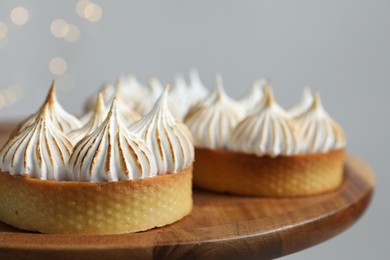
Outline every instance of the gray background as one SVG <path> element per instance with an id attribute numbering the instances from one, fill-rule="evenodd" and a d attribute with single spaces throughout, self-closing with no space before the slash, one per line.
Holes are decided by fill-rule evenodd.
<path id="1" fill-rule="evenodd" d="M 59 98 L 65 108 L 74 113 L 80 113 L 82 101 L 105 81 L 114 82 L 120 72 L 134 72 L 143 83 L 150 75 L 155 75 L 164 82 L 170 81 L 176 72 L 186 73 L 192 67 L 197 67 L 205 84 L 212 88 L 214 72 L 222 72 L 227 92 L 234 97 L 240 97 L 252 81 L 261 76 L 272 78 L 277 100 L 284 106 L 291 106 L 301 94 L 302 87 L 308 84 L 321 92 L 325 108 L 345 129 L 348 139 L 348 150 L 366 160 L 376 173 L 377 188 L 370 208 L 359 222 L 342 234 L 322 244 L 287 257 L 289 259 L 388 259 L 389 209 L 389 183 L 388 164 L 390 132 L 388 118 L 389 75 L 390 63 L 390 1 L 337 0 L 287 1 L 151 1 L 95 1 L 103 8 L 103 17 L 98 23 L 90 23 L 79 17 L 75 11 L 75 1 L 0 1 L 0 19 L 9 25 L 8 45 L 0 50 L 0 91 L 13 83 L 24 87 L 25 96 L 23 100 L 0 110 L 0 119 L 5 120 L 22 117 L 37 109 L 41 103 L 53 76 L 48 69 L 49 60 L 55 56 L 62 56 L 68 63 L 68 74 L 74 78 L 74 85 L 60 84 Z M 50 32 L 50 22 L 58 17 L 80 26 L 81 38 L 75 43 L 69 43 L 53 37 Z M 10 10 L 17 5 L 25 6 L 30 11 L 30 21 L 23 26 L 12 25 L 9 18 Z"/>

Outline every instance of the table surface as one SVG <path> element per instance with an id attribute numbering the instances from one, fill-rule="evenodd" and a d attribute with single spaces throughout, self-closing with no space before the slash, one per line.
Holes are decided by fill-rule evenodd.
<path id="1" fill-rule="evenodd" d="M 369 203 L 375 185 L 372 172 L 366 164 L 348 153 L 345 166 L 343 184 L 335 191 L 321 195 L 299 198 L 288 198 L 278 199 L 228 195 L 215 193 L 194 189 L 194 208 L 190 215 L 172 225 L 147 231 L 132 234 L 110 235 L 54 235 L 33 233 L 19 230 L 0 222 L 0 258 L 11 257 L 19 257 L 24 259 L 40 257 L 48 257 L 65 258 L 72 257 L 101 259 L 105 258 L 120 259 L 124 257 L 158 259 L 187 258 L 234 259 L 247 257 L 259 259 L 266 259 L 280 257 L 309 247 L 324 241 L 336 235 L 349 227 L 363 214 Z M 0 128 L 0 143 L 4 142 L 13 126 L 8 124 L 3 124 Z"/>

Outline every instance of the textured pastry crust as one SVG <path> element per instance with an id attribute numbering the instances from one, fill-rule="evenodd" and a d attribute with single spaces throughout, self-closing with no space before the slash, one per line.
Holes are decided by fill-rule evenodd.
<path id="1" fill-rule="evenodd" d="M 0 173 L 0 220 L 17 228 L 46 233 L 103 234 L 125 233 L 141 231 L 173 223 L 187 215 L 192 210 L 192 165 L 176 174 L 167 174 L 149 178 L 126 181 L 93 183 L 87 182 L 60 182 L 34 179 L 27 176 L 12 176 L 8 173 Z"/>
<path id="2" fill-rule="evenodd" d="M 344 149 L 332 151 L 327 153 L 308 154 L 289 156 L 280 156 L 273 158 L 266 156 L 259 157 L 255 155 L 219 150 L 214 150 L 195 148 L 194 180 L 193 181 L 196 186 L 214 191 L 225 192 L 236 194 L 248 195 L 282 197 L 291 196 L 302 196 L 323 193 L 335 189 L 341 184 L 343 177 L 343 170 L 345 153 Z"/>

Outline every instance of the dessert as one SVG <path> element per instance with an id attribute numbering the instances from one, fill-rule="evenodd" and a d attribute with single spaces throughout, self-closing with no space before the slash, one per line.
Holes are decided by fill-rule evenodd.
<path id="1" fill-rule="evenodd" d="M 224 128 L 225 132 L 224 141 L 217 146 L 206 138 L 211 135 L 216 135 L 216 127 L 211 130 L 205 116 L 200 118 L 197 108 L 189 112 L 185 120 L 194 136 L 196 158 L 194 168 L 194 185 L 203 188 L 215 191 L 246 195 L 283 197 L 284 196 L 299 196 L 317 194 L 335 189 L 341 184 L 343 171 L 345 138 L 342 130 L 326 113 L 321 106 L 318 97 L 312 101 L 311 106 L 304 111 L 297 119 L 293 119 L 288 113 L 275 102 L 270 86 L 264 88 L 263 97 L 255 111 L 241 121 Z M 209 120 L 214 126 L 221 125 L 222 120 Z M 223 111 L 234 109 L 234 103 Z M 209 110 L 207 114 L 218 114 Z M 319 145 L 322 149 L 316 149 Z M 230 132 L 225 131 L 230 128 Z"/>
<path id="2" fill-rule="evenodd" d="M 172 134 L 177 140 L 166 139 L 164 132 L 160 137 L 158 129 L 155 135 L 144 140 L 137 134 L 128 130 L 117 105 L 119 101 L 114 98 L 110 109 L 105 119 L 98 128 L 89 133 L 89 127 L 71 132 L 70 136 L 80 135 L 80 140 L 75 146 L 66 134 L 60 130 L 53 120 L 55 107 L 49 99 L 35 115 L 35 120 L 10 138 L 0 152 L 0 221 L 22 229 L 47 233 L 102 234 L 137 232 L 173 223 L 188 214 L 192 207 L 192 175 L 193 147 L 189 136 L 184 127 L 171 120 L 164 104 L 156 104 L 156 109 L 168 117 L 164 118 L 157 116 L 152 120 L 147 120 L 143 122 L 160 122 L 162 127 L 169 125 L 169 138 Z M 166 151 L 162 154 L 156 154 L 147 145 L 154 143 L 159 144 L 161 140 L 171 142 L 163 145 L 164 150 L 171 146 L 180 147 L 173 154 Z M 91 116 L 90 123 L 100 115 L 102 101 L 100 96 L 95 108 L 95 117 Z M 182 154 L 176 152 L 186 146 L 186 159 L 179 163 Z M 159 170 L 157 162 L 162 160 L 164 167 Z"/>
<path id="3" fill-rule="evenodd" d="M 216 79 L 217 85 L 215 92 L 208 98 L 200 102 L 196 105 L 192 107 L 186 116 L 184 122 L 190 130 L 192 134 L 196 148 L 219 149 L 225 149 L 226 147 L 232 131 L 236 124 L 243 118 L 244 114 L 239 104 L 234 100 L 227 96 L 223 88 L 221 76 L 217 75 Z"/>

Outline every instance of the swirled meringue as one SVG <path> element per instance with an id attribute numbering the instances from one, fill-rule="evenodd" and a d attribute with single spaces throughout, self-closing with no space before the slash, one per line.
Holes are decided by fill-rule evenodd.
<path id="1" fill-rule="evenodd" d="M 188 110 L 191 104 L 191 97 L 189 94 L 189 88 L 182 75 L 176 75 L 175 77 L 173 89 L 170 92 L 168 96 L 168 103 L 169 109 L 173 116 L 177 119 L 181 121 L 182 121 Z"/>
<path id="2" fill-rule="evenodd" d="M 218 149 L 222 149 L 226 148 L 228 140 L 230 139 L 231 131 L 244 115 L 241 109 L 236 101 L 228 97 L 224 91 L 221 76 L 217 75 L 216 79 L 217 83 L 217 88 L 212 96 L 192 107 L 186 116 L 184 120 L 185 123 L 193 135 L 195 146 L 201 148 Z"/>
<path id="3" fill-rule="evenodd" d="M 191 165 L 194 160 L 194 149 L 190 133 L 186 126 L 173 117 L 169 111 L 167 103 L 169 86 L 167 87 L 156 102 L 152 110 L 147 115 L 130 127 L 130 131 L 139 134 L 146 142 L 156 157 L 159 174 L 170 173 L 174 173 L 184 169 Z"/>
<path id="4" fill-rule="evenodd" d="M 118 80 L 117 85 L 117 89 L 119 84 L 122 92 L 122 94 L 121 92 L 124 101 L 125 100 L 127 106 L 139 114 L 143 114 L 139 112 L 139 107 L 142 106 L 143 101 L 148 98 L 149 92 L 148 88 L 141 84 L 134 75 L 130 74 L 126 75 L 121 75 Z"/>
<path id="5" fill-rule="evenodd" d="M 97 101 L 97 96 L 100 94 L 102 94 L 105 104 L 106 103 L 110 102 L 115 94 L 115 87 L 112 85 L 108 83 L 104 83 L 96 95 L 95 94 L 88 98 L 84 105 L 84 107 L 83 109 L 86 114 L 94 110 L 96 99 Z M 83 124 L 85 124 L 88 120 L 90 118 L 86 117 L 83 117 L 80 119 Z"/>
<path id="6" fill-rule="evenodd" d="M 116 98 L 116 106 L 119 114 L 122 119 L 126 125 L 130 125 L 136 121 L 141 117 L 139 113 L 138 113 L 129 106 L 127 104 L 125 99 L 124 98 L 123 93 L 122 84 L 118 83 L 116 87 L 116 90 L 115 95 L 112 100 Z"/>
<path id="7" fill-rule="evenodd" d="M 138 105 L 137 110 L 141 115 L 144 115 L 150 112 L 154 105 L 156 101 L 159 97 L 161 93 L 164 89 L 162 84 L 161 83 L 157 78 L 153 77 L 149 79 L 148 92 L 148 93 L 144 98 Z"/>
<path id="8" fill-rule="evenodd" d="M 200 79 L 198 71 L 194 69 L 192 69 L 189 74 L 190 78 L 189 91 L 189 96 L 191 97 L 190 106 L 192 106 L 199 102 L 203 100 L 208 96 L 209 92 Z"/>
<path id="9" fill-rule="evenodd" d="M 43 105 L 40 110 L 23 121 L 19 124 L 16 130 L 12 135 L 16 135 L 22 132 L 29 126 L 34 123 L 36 119 L 42 112 L 43 108 L 48 110 L 49 116 L 54 126 L 66 134 L 73 130 L 81 127 L 80 121 L 74 116 L 66 112 L 58 102 L 55 92 L 56 92 L 56 86 L 54 80 L 50 89 L 46 99 Z"/>
<path id="10" fill-rule="evenodd" d="M 73 147 L 71 143 L 63 133 L 56 128 L 51 119 L 50 103 L 48 102 L 41 108 L 40 113 L 36 115 L 33 123 L 23 129 L 23 131 L 9 139 L 0 152 L 1 172 L 8 172 L 12 175 L 22 175 L 26 174 L 33 178 L 45 180 L 63 180 L 66 176 L 66 166 Z"/>
<path id="11" fill-rule="evenodd" d="M 250 115 L 257 107 L 260 103 L 262 99 L 263 95 L 263 87 L 264 87 L 270 83 L 265 79 L 259 79 L 254 82 L 250 88 L 247 94 L 242 98 L 238 100 L 239 104 L 242 106 L 244 111 L 246 115 Z"/>
<path id="12" fill-rule="evenodd" d="M 289 109 L 288 110 L 288 114 L 293 118 L 295 118 L 299 116 L 307 110 L 311 105 L 313 101 L 313 96 L 311 91 L 309 87 L 305 87 L 300 101 L 294 106 Z"/>
<path id="13" fill-rule="evenodd" d="M 329 115 L 324 109 L 321 102 L 319 94 L 316 93 L 312 102 L 308 109 L 296 117 L 297 126 L 301 129 L 301 136 L 302 148 L 304 153 L 322 153 L 338 149 L 345 148 L 346 144 L 346 139 L 343 130 Z"/>
<path id="14" fill-rule="evenodd" d="M 75 147 L 69 161 L 69 178 L 73 180 L 93 182 L 113 181 L 130 180 L 140 178 L 152 177 L 157 175 L 157 168 L 154 156 L 143 140 L 128 131 L 120 116 L 117 107 L 116 99 L 114 99 L 107 117 L 100 127 L 87 137 L 81 140 Z"/>
<path id="15" fill-rule="evenodd" d="M 78 129 L 72 131 L 68 134 L 68 138 L 75 144 L 83 138 L 90 134 L 98 128 L 106 118 L 108 112 L 106 107 L 104 101 L 102 93 L 100 93 L 97 97 L 97 99 L 95 103 L 95 107 L 90 116 L 89 115 L 89 119 L 84 126 Z"/>
<path id="16" fill-rule="evenodd" d="M 267 155 L 273 157 L 281 155 L 290 155 L 297 154 L 299 150 L 298 137 L 298 131 L 293 120 L 291 120 L 289 116 L 274 100 L 271 88 L 267 86 L 264 90 L 264 96 L 260 106 L 254 114 L 246 118 L 239 123 L 232 132 L 232 136 L 229 145 L 228 149 L 234 151 L 252 154 L 259 156 Z"/>

